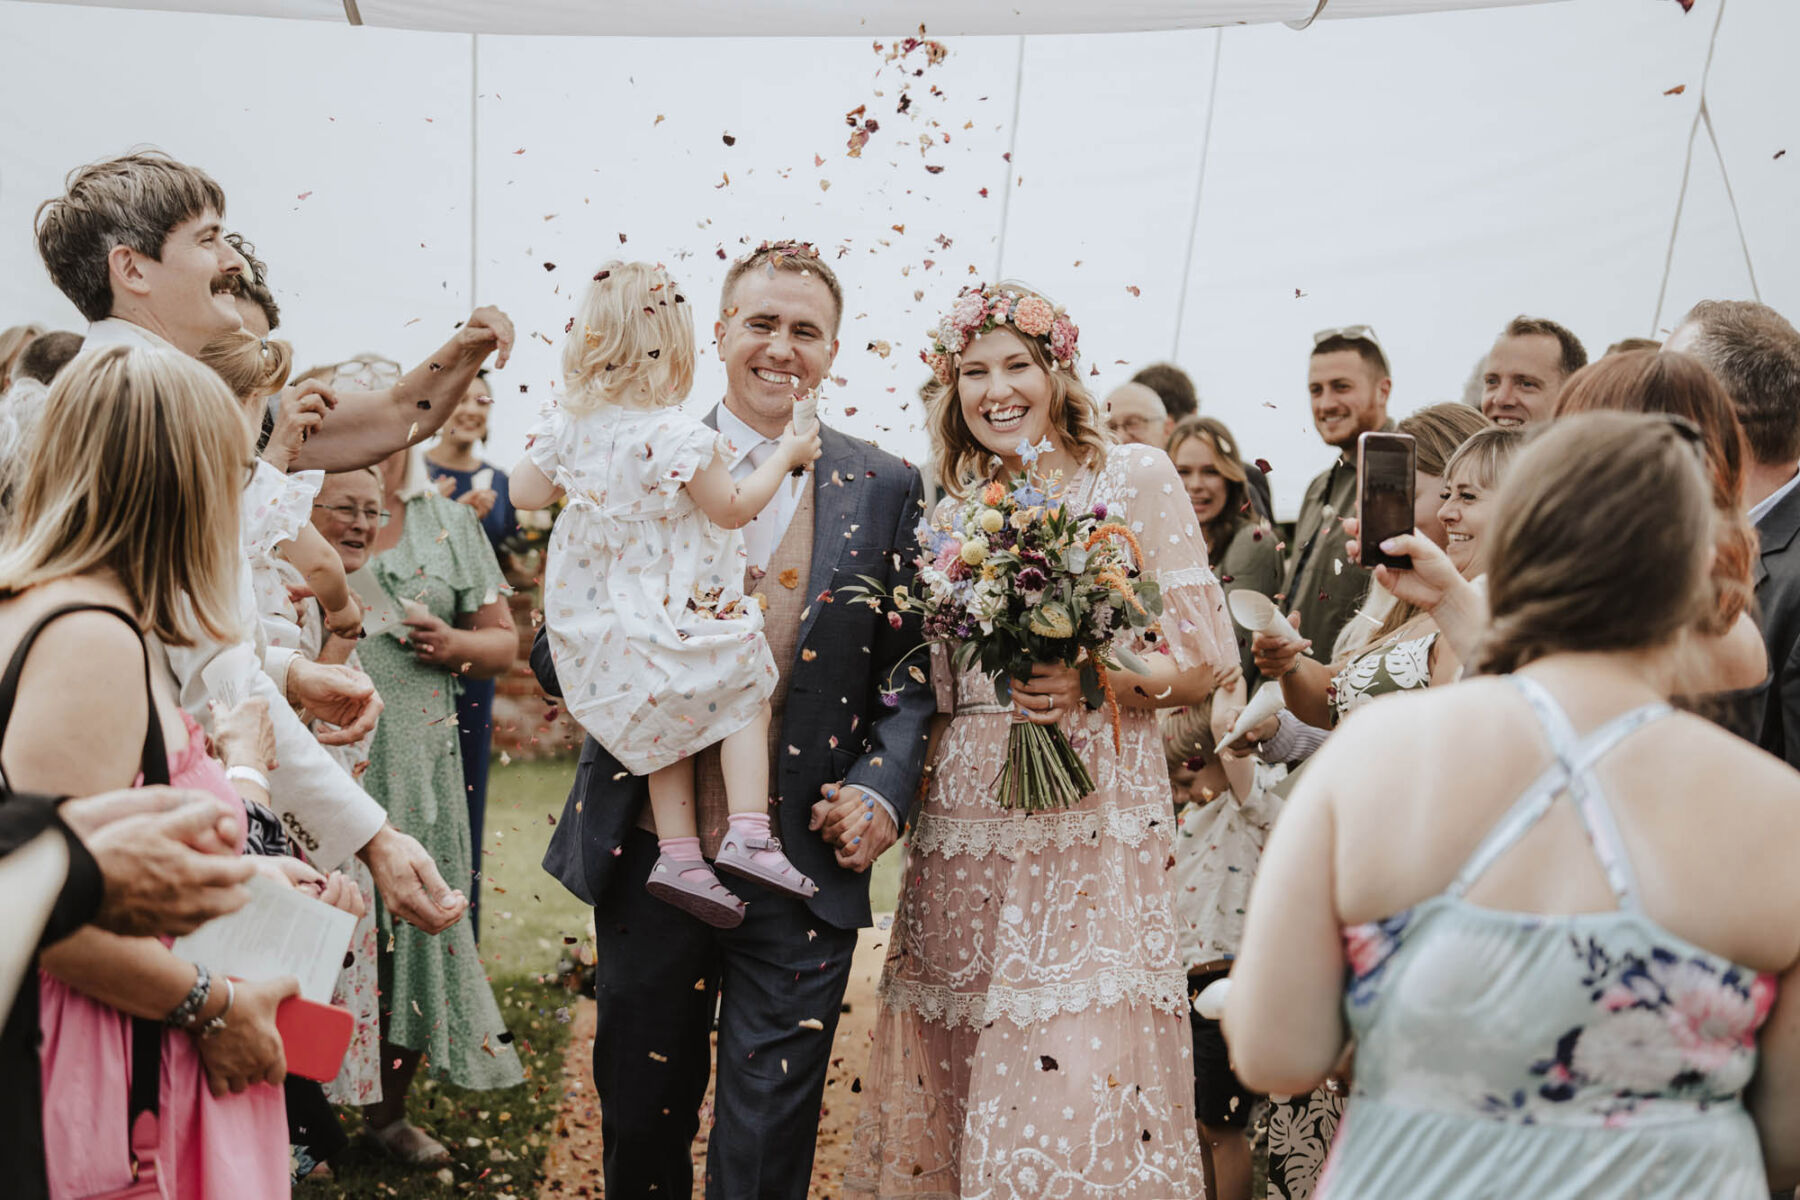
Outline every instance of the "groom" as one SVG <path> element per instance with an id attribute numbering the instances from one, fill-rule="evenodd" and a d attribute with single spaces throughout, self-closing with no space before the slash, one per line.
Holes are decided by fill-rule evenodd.
<path id="1" fill-rule="evenodd" d="M 859 928 L 870 923 L 867 868 L 899 837 L 917 791 L 934 697 L 901 660 L 920 641 L 916 620 L 892 626 L 883 614 L 838 592 L 866 574 L 892 587 L 910 583 L 921 500 L 919 472 L 901 460 L 825 426 L 812 476 L 786 486 L 745 531 L 750 590 L 764 607 L 766 637 L 779 668 L 770 745 L 775 824 L 790 861 L 819 885 L 808 901 L 726 875 L 720 879 L 749 905 L 742 926 L 716 930 L 647 894 L 644 884 L 658 855 L 643 777 L 632 777 L 591 737 L 584 744 L 568 801 L 543 862 L 546 869 L 596 910 L 598 1023 L 593 1066 L 601 1105 L 606 1196 L 683 1199 L 692 1195 L 691 1148 L 711 1067 L 709 1036 L 718 1009 L 718 1076 L 706 1174 L 707 1200 L 806 1200 L 828 1061 Z M 790 420 L 795 396 L 819 385 L 835 357 L 843 291 L 829 267 L 805 243 L 768 243 L 731 266 L 714 331 L 727 373 L 726 397 L 710 417 L 738 453 L 732 472 L 741 478 L 767 457 Z M 715 855 L 728 818 L 716 745 L 697 757 L 700 832 L 707 857 Z M 539 629 L 531 663 L 546 691 L 559 694 L 547 639 Z"/>

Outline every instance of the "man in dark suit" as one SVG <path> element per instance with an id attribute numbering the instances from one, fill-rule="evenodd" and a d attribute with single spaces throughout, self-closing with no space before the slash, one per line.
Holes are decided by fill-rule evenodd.
<path id="1" fill-rule="evenodd" d="M 1731 723 L 1733 727 L 1791 765 L 1800 767 L 1800 485 L 1800 332 L 1777 312 L 1759 303 L 1704 301 L 1691 310 L 1666 344 L 1668 350 L 1689 353 L 1707 364 L 1732 398 L 1748 447 L 1745 502 L 1760 539 L 1761 553 L 1754 569 L 1756 607 L 1771 670 L 1763 687 L 1744 697 Z"/>
<path id="2" fill-rule="evenodd" d="M 793 481 L 745 530 L 750 588 L 765 610 L 765 632 L 782 674 L 772 704 L 773 820 L 790 861 L 819 885 L 807 901 L 726 875 L 720 880 L 748 904 L 743 924 L 717 930 L 648 895 L 644 885 L 659 850 L 649 826 L 646 781 L 630 775 L 591 737 L 584 744 L 567 806 L 544 859 L 545 868 L 596 910 L 598 1024 L 594 1063 L 601 1108 L 607 1196 L 684 1198 L 692 1194 L 691 1147 L 711 1067 L 709 1033 L 718 1007 L 718 1075 L 704 1191 L 709 1200 L 803 1200 L 808 1195 L 820 1101 L 858 929 L 871 923 L 867 868 L 898 839 L 917 792 L 935 697 L 902 662 L 920 640 L 916 621 L 895 621 L 843 592 L 867 575 L 890 587 L 910 583 L 922 497 L 919 473 L 900 459 L 825 426 L 811 479 Z M 818 386 L 835 356 L 843 293 L 829 267 L 804 243 L 766 244 L 733 265 L 725 281 L 715 333 L 727 373 L 726 397 L 710 417 L 734 449 L 733 473 L 753 471 L 790 421 L 795 396 Z M 715 853 L 725 816 L 715 747 L 698 757 L 699 824 L 705 853 Z M 531 653 L 533 667 L 546 691 L 557 694 L 554 664 L 542 629 Z"/>

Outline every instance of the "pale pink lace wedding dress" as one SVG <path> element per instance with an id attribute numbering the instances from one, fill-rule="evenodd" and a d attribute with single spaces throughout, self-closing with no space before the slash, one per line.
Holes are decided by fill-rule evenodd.
<path id="1" fill-rule="evenodd" d="M 957 682 L 957 714 L 943 737 L 934 776 L 911 833 L 901 899 L 884 971 L 871 1067 L 863 1077 L 865 1104 L 854 1130 L 846 1192 L 853 1195 L 994 1200 L 1091 1197 L 1113 1200 L 1191 1200 L 1204 1192 L 1194 1113 L 1190 1035 L 1167 865 L 1175 831 L 1167 772 L 1154 711 L 1123 709 L 1123 753 L 1115 753 L 1108 714 L 1083 712 L 1063 725 L 1096 782 L 1096 791 L 1072 810 L 1028 814 L 999 808 L 992 799 L 1011 720 L 985 676 L 965 673 Z M 1190 504 L 1166 455 L 1135 446 L 1112 448 L 1100 470 L 1072 480 L 1071 491 L 1134 530 L 1165 603 L 1160 644 L 1183 668 L 1206 662 L 1222 670 L 1239 660 L 1233 634 Z"/>

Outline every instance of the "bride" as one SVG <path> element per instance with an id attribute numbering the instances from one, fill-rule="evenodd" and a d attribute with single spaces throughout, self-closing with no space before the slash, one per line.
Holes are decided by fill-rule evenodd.
<path id="1" fill-rule="evenodd" d="M 966 289 L 936 331 L 931 426 L 941 482 L 954 503 L 972 487 L 1019 472 L 1022 448 L 1050 443 L 1033 470 L 1062 476 L 1070 503 L 1099 507 L 1134 531 L 1145 558 L 1137 567 L 1160 585 L 1165 605 L 1158 637 L 1139 646 L 1148 674 L 1112 673 L 1123 716 L 1122 752 L 1115 752 L 1108 717 L 1085 707 L 1077 670 L 1040 664 L 1003 705 L 985 675 L 964 672 L 910 842 L 902 895 L 883 978 L 864 1108 L 854 1130 L 847 1189 L 853 1196 L 977 1198 L 1099 1197 L 1162 1200 L 1203 1194 L 1186 998 L 1166 867 L 1176 831 L 1155 708 L 1198 703 L 1239 656 L 1191 506 L 1165 453 L 1145 446 L 1110 446 L 1077 369 L 1076 327 L 1043 296 L 1017 285 Z M 1014 720 L 1060 725 L 1089 766 L 1096 790 L 1070 810 L 1031 813 L 999 808 L 992 794 Z"/>

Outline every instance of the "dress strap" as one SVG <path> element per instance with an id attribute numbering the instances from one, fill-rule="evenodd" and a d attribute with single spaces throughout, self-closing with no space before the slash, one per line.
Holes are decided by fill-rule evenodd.
<path id="1" fill-rule="evenodd" d="M 1673 711 L 1666 703 L 1652 703 L 1619 715 L 1584 737 L 1578 737 L 1562 708 L 1542 685 L 1527 677 L 1515 675 L 1507 677 L 1532 708 L 1550 743 L 1555 760 L 1519 798 L 1482 841 L 1446 892 L 1458 899 L 1545 814 L 1558 795 L 1566 792 L 1574 802 L 1597 858 L 1621 909 L 1636 909 L 1636 882 L 1613 812 L 1594 772 L 1595 765 L 1630 734 Z"/>

